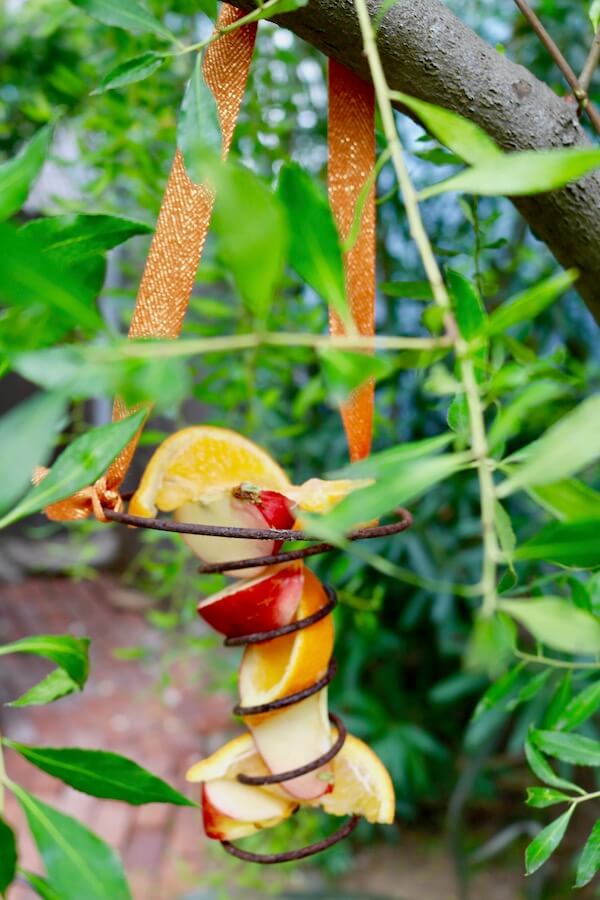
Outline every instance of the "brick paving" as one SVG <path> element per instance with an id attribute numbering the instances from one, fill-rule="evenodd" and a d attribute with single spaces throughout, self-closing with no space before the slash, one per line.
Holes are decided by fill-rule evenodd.
<path id="1" fill-rule="evenodd" d="M 13 739 L 38 745 L 95 747 L 125 754 L 186 793 L 191 790 L 182 777 L 190 763 L 226 739 L 232 724 L 229 697 L 203 694 L 196 667 L 193 679 L 186 679 L 184 671 L 175 672 L 175 682 L 161 698 L 151 666 L 147 663 L 114 659 L 113 648 L 125 645 L 144 645 L 158 651 L 165 638 L 147 625 L 142 614 L 113 608 L 110 596 L 119 588 L 108 579 L 75 583 L 60 578 L 44 579 L 38 578 L 0 588 L 0 644 L 31 634 L 64 633 L 91 637 L 91 675 L 84 692 L 43 707 L 0 710 L 1 731 Z M 194 886 L 202 885 L 203 875 L 211 865 L 198 810 L 154 804 L 142 808 L 88 797 L 45 775 L 11 751 L 6 752 L 8 775 L 45 801 L 85 823 L 118 850 L 123 859 L 135 900 L 173 900 Z M 0 658 L 0 704 L 16 697 L 49 671 L 51 666 L 33 656 L 18 654 Z M 6 814 L 18 833 L 22 867 L 43 872 L 39 857 L 14 800 L 9 796 Z M 9 892 L 9 900 L 31 900 L 33 893 L 20 885 Z"/>

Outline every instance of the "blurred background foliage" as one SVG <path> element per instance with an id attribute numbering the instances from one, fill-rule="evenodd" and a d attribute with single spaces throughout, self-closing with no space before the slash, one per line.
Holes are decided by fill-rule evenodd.
<path id="1" fill-rule="evenodd" d="M 342 602 L 336 614 L 338 674 L 331 688 L 332 707 L 343 714 L 349 729 L 366 739 L 387 764 L 396 783 L 400 819 L 449 830 L 459 869 L 472 843 L 467 828 L 477 824 L 488 836 L 530 816 L 521 802 L 527 776 L 521 750 L 528 725 L 542 723 L 563 676 L 560 670 L 549 672 L 533 697 L 469 723 L 477 700 L 490 682 L 489 672 L 465 666 L 476 600 L 454 594 L 451 585 L 476 583 L 480 567 L 478 491 L 469 472 L 450 479 L 415 504 L 415 527 L 404 536 L 379 543 L 375 552 L 404 569 L 404 580 L 383 575 L 351 555 L 335 555 L 314 564 L 320 576 L 338 587 Z M 191 55 L 173 56 L 146 81 L 95 94 L 105 74 L 119 62 L 156 47 L 156 39 L 102 26 L 63 0 L 6 1 L 0 9 L 0 154 L 7 159 L 46 122 L 56 128 L 49 163 L 19 218 L 23 221 L 56 212 L 120 214 L 153 226 L 173 153 L 177 112 L 192 63 Z M 165 435 L 187 423 L 204 421 L 240 430 L 268 448 L 297 482 L 342 467 L 348 454 L 330 383 L 312 348 L 264 348 L 131 368 L 126 377 L 157 398 L 161 413 L 146 429 L 141 457 Z M 264 23 L 233 148 L 243 162 L 269 181 L 290 158 L 323 181 L 326 162 L 326 88 L 324 59 L 288 32 Z M 536 319 L 522 324 L 512 339 L 511 356 L 499 349 L 494 360 L 496 403 L 507 403 L 538 379 L 555 385 L 546 402 L 528 406 L 508 444 L 512 451 L 532 440 L 598 385 L 600 355 L 595 324 L 573 290 Z M 440 197 L 425 205 L 425 221 L 439 258 L 477 282 L 488 308 L 556 271 L 556 264 L 505 199 Z M 157 598 L 149 621 L 171 634 L 171 652 L 156 660 L 168 685 L 169 667 L 183 655 L 214 653 L 214 689 L 233 689 L 237 657 L 201 632 L 194 609 L 199 597 L 220 587 L 222 578 L 199 577 L 183 543 L 150 533 L 128 537 L 116 564 L 123 578 Z M 412 368 L 415 359 L 402 356 L 377 387 L 376 449 L 433 435 L 445 429 L 451 394 L 446 367 Z M 390 168 L 380 173 L 378 329 L 385 334 L 423 334 L 424 304 L 385 285 L 423 278 Z M 209 238 L 183 334 L 190 338 L 252 331 L 253 317 L 239 298 L 213 236 Z M 510 3 L 450 0 L 449 6 L 480 34 L 564 94 L 564 87 L 546 54 Z M 150 238 L 140 233 L 111 252 L 99 299 L 103 317 L 113 332 L 123 332 L 130 317 Z M 268 317 L 270 330 L 324 332 L 328 315 L 321 300 L 290 274 Z M 586 3 L 543 0 L 536 8 L 577 71 L 581 68 L 590 42 Z M 415 182 L 421 186 L 447 174 L 447 153 L 411 121 L 398 119 Z M 151 9 L 186 43 L 202 39 L 211 29 L 209 0 L 152 0 Z M 35 351 L 56 342 L 50 330 L 32 330 L 25 315 L 4 312 L 3 349 Z M 71 573 L 76 577 L 94 572 L 90 540 L 100 527 L 90 521 L 69 530 Z M 521 493 L 508 504 L 516 532 L 527 537 L 544 519 L 543 512 Z M 109 398 L 97 397 L 76 408 L 71 432 L 108 420 Z M 58 525 L 25 526 L 30 536 L 64 540 Z M 3 406 L 30 389 L 12 375 Z M 600 578 L 593 576 L 587 587 L 592 608 L 600 611 Z M 333 871 L 349 862 L 344 848 L 322 862 Z M 533 562 L 521 574 L 531 584 L 547 570 Z M 373 839 L 375 830 L 365 825 L 357 832 L 360 841 Z M 551 890 L 536 882 L 529 896 Z M 121 653 L 145 652 L 129 646 Z"/>

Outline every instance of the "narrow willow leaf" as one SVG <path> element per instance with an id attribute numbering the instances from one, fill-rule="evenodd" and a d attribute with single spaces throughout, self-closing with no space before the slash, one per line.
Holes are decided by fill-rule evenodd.
<path id="1" fill-rule="evenodd" d="M 516 538 L 510 517 L 500 502 L 496 500 L 494 509 L 496 530 L 502 551 L 505 555 L 508 566 L 512 569 L 514 560 L 516 543 Z"/>
<path id="2" fill-rule="evenodd" d="M 557 728 L 564 731 L 570 731 L 578 727 L 586 721 L 600 709 L 600 680 L 590 684 L 585 688 L 571 700 L 562 713 L 557 723 Z"/>
<path id="3" fill-rule="evenodd" d="M 39 130 L 29 142 L 25 144 L 16 156 L 0 165 L 0 221 L 7 219 L 20 209 L 27 198 L 28 194 L 46 159 L 52 136 L 52 130 L 50 126 L 45 126 Z"/>
<path id="4" fill-rule="evenodd" d="M 525 743 L 525 754 L 530 767 L 534 773 L 539 779 L 552 787 L 580 793 L 578 787 L 573 783 L 556 775 L 549 764 L 537 748 L 533 745 L 529 735 Z"/>
<path id="5" fill-rule="evenodd" d="M 213 217 L 214 227 L 217 233 L 219 257 L 232 273 L 238 290 L 249 310 L 258 321 L 264 322 L 268 315 L 277 289 L 282 279 L 289 246 L 289 235 L 284 211 L 280 202 L 257 175 L 242 166 L 230 164 L 219 169 L 217 181 L 217 193 Z"/>
<path id="6" fill-rule="evenodd" d="M 17 857 L 17 849 L 16 838 L 13 830 L 4 819 L 0 815 L 0 895 L 4 896 L 7 889 L 12 883 L 16 875 Z"/>
<path id="7" fill-rule="evenodd" d="M 570 701 L 572 696 L 572 671 L 568 668 L 561 678 L 558 687 L 554 690 L 549 704 L 546 709 L 541 723 L 541 727 L 547 729 L 552 729 L 556 727 L 559 720 Z"/>
<path id="8" fill-rule="evenodd" d="M 182 101 L 177 123 L 177 145 L 183 156 L 186 170 L 191 180 L 198 184 L 213 180 L 222 150 L 222 136 L 215 99 L 204 78 L 202 56 L 198 55 Z"/>
<path id="9" fill-rule="evenodd" d="M 107 25 L 118 27 L 135 34 L 140 33 L 153 33 L 160 37 L 171 40 L 173 37 L 170 31 L 158 20 L 148 12 L 139 0 L 71 0 L 71 2 L 92 17 Z"/>
<path id="10" fill-rule="evenodd" d="M 453 439 L 453 435 L 449 432 L 432 438 L 428 438 L 412 442 L 407 442 L 373 454 L 368 458 L 344 467 L 328 474 L 332 478 L 384 478 L 398 467 L 417 459 L 435 455 L 445 448 Z"/>
<path id="11" fill-rule="evenodd" d="M 433 300 L 433 293 L 430 283 L 426 281 L 396 281 L 392 282 L 384 282 L 378 285 L 380 291 L 384 296 L 395 297 L 424 301 L 429 301 Z"/>
<path id="12" fill-rule="evenodd" d="M 31 832 L 44 863 L 51 883 L 62 900 L 118 900 L 132 900 L 120 860 L 113 850 L 96 835 L 74 819 L 45 804 L 17 785 L 12 785 L 12 790 L 25 814 Z"/>
<path id="13" fill-rule="evenodd" d="M 593 519 L 600 520 L 600 492 L 596 491 L 577 479 L 566 479 L 550 484 L 532 488 L 527 492 L 539 505 L 558 518 L 564 521 L 571 522 Z"/>
<path id="14" fill-rule="evenodd" d="M 15 708 L 37 705 L 45 705 L 79 690 L 79 685 L 60 667 L 51 672 L 43 679 L 15 700 L 5 705 Z"/>
<path id="15" fill-rule="evenodd" d="M 79 687 L 83 687 L 87 678 L 89 670 L 89 638 L 77 638 L 66 635 L 32 635 L 8 644 L 0 645 L 0 656 L 16 653 L 28 653 L 40 656 L 53 662 L 65 671 L 68 675 Z"/>
<path id="16" fill-rule="evenodd" d="M 596 427 L 600 419 L 600 394 L 586 399 L 549 429 L 539 440 L 525 448 L 525 461 L 512 471 L 508 479 L 499 485 L 497 493 L 499 497 L 506 496 L 518 489 L 548 484 L 567 478 L 594 461 L 600 454 L 600 428 Z"/>
<path id="17" fill-rule="evenodd" d="M 196 806 L 193 802 L 173 788 L 167 783 L 124 756 L 106 751 L 68 748 L 31 747 L 5 738 L 5 743 L 38 768 L 78 790 L 96 797 L 123 801 L 132 805 L 140 805 L 150 803 L 165 803 L 180 806 Z"/>
<path id="18" fill-rule="evenodd" d="M 515 556 L 517 560 L 541 560 L 568 567 L 585 569 L 600 567 L 600 518 L 596 519 L 571 522 L 553 522 L 549 524 L 517 549 Z"/>
<path id="19" fill-rule="evenodd" d="M 589 11 L 589 15 L 592 25 L 594 32 L 598 31 L 600 27 L 600 0 L 592 0 L 592 2 Z"/>
<path id="20" fill-rule="evenodd" d="M 338 233 L 328 201 L 313 179 L 296 164 L 286 164 L 281 170 L 278 186 L 278 195 L 286 211 L 290 236 L 290 264 L 304 281 L 312 287 L 335 311 L 348 328 L 350 317 L 346 297 L 342 251 Z"/>
<path id="21" fill-rule="evenodd" d="M 47 462 L 58 431 L 64 423 L 64 415 L 66 408 L 66 399 L 58 394 L 44 394 L 38 393 L 3 416 L 0 420 L 0 445 L 2 449 L 4 471 L 11 476 L 0 479 L 0 513 L 7 512 L 25 492 L 30 485 L 35 468 Z"/>
<path id="22" fill-rule="evenodd" d="M 486 331 L 488 335 L 502 334 L 512 327 L 525 321 L 530 321 L 563 294 L 574 282 L 578 276 L 577 270 L 570 269 L 553 276 L 546 280 L 541 282 L 517 295 L 498 307 L 490 316 L 487 323 Z"/>
<path id="23" fill-rule="evenodd" d="M 39 511 L 47 506 L 72 495 L 79 490 L 95 482 L 106 470 L 110 464 L 135 435 L 141 426 L 147 414 L 147 410 L 141 410 L 128 418 L 93 429 L 73 441 L 58 458 L 44 479 L 29 492 L 17 506 L 0 521 L 0 528 L 26 516 Z"/>
<path id="24" fill-rule="evenodd" d="M 123 61 L 109 71 L 103 78 L 99 86 L 92 92 L 93 96 L 107 91 L 116 89 L 146 79 L 165 63 L 166 57 L 153 52 L 148 52 L 133 58 Z"/>
<path id="25" fill-rule="evenodd" d="M 62 262 L 69 263 L 96 256 L 124 243 L 134 236 L 151 233 L 153 229 L 144 223 L 116 216 L 92 214 L 88 215 L 69 214 L 41 218 L 33 220 L 23 227 L 19 233 L 35 241 L 40 248 Z"/>
<path id="26" fill-rule="evenodd" d="M 453 299 L 456 317 L 458 327 L 463 338 L 468 342 L 484 330 L 486 322 L 486 313 L 480 297 L 474 285 L 460 273 L 452 269 L 446 269 L 446 276 L 452 299 Z"/>
<path id="27" fill-rule="evenodd" d="M 104 328 L 103 320 L 91 303 L 95 297 L 86 280 L 90 273 L 75 273 L 43 252 L 44 248 L 6 224 L 0 224 L 0 244 L 3 253 L 2 264 L 2 282 L 0 286 L 0 299 L 12 306 L 30 308 L 34 303 L 51 310 L 53 316 L 60 317 L 69 329 L 80 328 L 96 331 Z"/>
<path id="28" fill-rule="evenodd" d="M 546 862 L 563 839 L 574 809 L 573 806 L 541 831 L 526 849 L 525 857 L 527 874 L 531 875 Z"/>
<path id="29" fill-rule="evenodd" d="M 517 706 L 530 700 L 538 694 L 541 689 L 551 676 L 552 672 L 550 667 L 539 672 L 528 680 L 515 697 L 507 702 L 506 707 L 509 711 L 514 710 Z"/>
<path id="30" fill-rule="evenodd" d="M 596 655 L 600 653 L 600 620 L 589 613 L 575 607 L 559 597 L 547 597 L 539 599 L 500 600 L 499 607 L 519 622 L 530 631 L 536 640 L 556 650 L 572 654 Z"/>
<path id="31" fill-rule="evenodd" d="M 491 684 L 479 701 L 473 714 L 473 720 L 477 719 L 484 713 L 498 705 L 503 704 L 515 691 L 518 683 L 525 668 L 525 664 L 521 662 L 509 670 Z"/>
<path id="32" fill-rule="evenodd" d="M 494 162 L 505 155 L 502 151 L 483 129 L 456 113 L 442 107 L 420 100 L 398 91 L 393 91 L 390 96 L 417 114 L 427 131 L 466 162 L 473 164 L 478 163 Z"/>
<path id="33" fill-rule="evenodd" d="M 531 732 L 531 740 L 542 752 L 568 763 L 585 766 L 600 766 L 600 742 L 591 739 L 584 736 L 557 731 L 535 730 Z"/>
<path id="34" fill-rule="evenodd" d="M 527 151 L 505 154 L 476 164 L 455 176 L 427 188 L 419 194 L 422 200 L 450 191 L 457 191 L 485 196 L 509 196 L 530 195 L 557 189 L 579 179 L 600 165 L 600 150 L 574 148 L 553 150 Z"/>
<path id="35" fill-rule="evenodd" d="M 371 356 L 356 352 L 343 351 L 332 349 L 320 349 L 319 354 L 323 375 L 329 397 L 332 402 L 337 405 L 346 401 L 350 393 L 370 379 L 377 381 L 390 375 L 395 369 L 394 361 L 390 358 Z"/>
<path id="36" fill-rule="evenodd" d="M 527 797 L 526 801 L 527 805 L 536 808 L 545 808 L 558 803 L 565 802 L 571 802 L 573 797 L 555 789 L 544 787 L 531 787 L 527 789 Z"/>
<path id="37" fill-rule="evenodd" d="M 464 467 L 471 456 L 467 453 L 459 453 L 411 460 L 400 466 L 394 471 L 386 470 L 386 476 L 372 485 L 353 492 L 329 513 L 320 518 L 311 518 L 311 527 L 315 526 L 324 537 L 339 538 L 349 528 L 362 522 L 377 518 L 420 495 L 434 485 L 444 480 Z"/>
<path id="38" fill-rule="evenodd" d="M 581 854 L 577 868 L 575 887 L 582 887 L 588 884 L 600 869 L 600 819 L 595 823 Z M 600 2 L 598 5 L 598 14 L 600 17 Z"/>
<path id="39" fill-rule="evenodd" d="M 19 873 L 35 894 L 43 900 L 61 900 L 60 896 L 54 889 L 47 879 L 36 873 L 21 869 L 19 869 Z"/>

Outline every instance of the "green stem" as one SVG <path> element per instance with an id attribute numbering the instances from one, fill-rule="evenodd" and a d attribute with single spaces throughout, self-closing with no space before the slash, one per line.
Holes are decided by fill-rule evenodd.
<path id="1" fill-rule="evenodd" d="M 265 17 L 271 9 L 279 4 L 282 0 L 267 0 L 267 2 L 259 6 L 254 10 L 231 24 L 215 30 L 208 38 L 194 44 L 185 46 L 174 53 L 164 55 L 181 55 L 196 51 L 203 50 L 220 38 L 246 25 L 259 20 Z"/>
<path id="2" fill-rule="evenodd" d="M 496 606 L 496 561 L 498 554 L 494 512 L 495 500 L 495 489 L 490 466 L 483 408 L 468 344 L 461 336 L 452 313 L 451 302 L 421 216 L 417 194 L 405 163 L 403 151 L 398 134 L 389 90 L 377 48 L 375 35 L 365 0 L 354 0 L 362 35 L 365 53 L 369 64 L 385 135 L 405 206 L 410 232 L 416 244 L 437 305 L 443 310 L 447 335 L 451 337 L 459 363 L 469 417 L 472 449 L 476 460 L 480 489 L 481 517 L 483 540 L 483 558 L 480 590 L 483 597 L 482 614 L 490 617 Z"/>
<path id="3" fill-rule="evenodd" d="M 600 669 L 600 662 L 589 662 L 575 663 L 568 661 L 555 659 L 542 655 L 531 654 L 514 647 L 513 652 L 516 657 L 531 663 L 558 668 L 575 669 Z"/>
<path id="4" fill-rule="evenodd" d="M 5 799 L 5 786 L 7 779 L 4 761 L 3 749 L 1 735 L 0 737 L 0 815 L 2 815 L 4 811 Z"/>

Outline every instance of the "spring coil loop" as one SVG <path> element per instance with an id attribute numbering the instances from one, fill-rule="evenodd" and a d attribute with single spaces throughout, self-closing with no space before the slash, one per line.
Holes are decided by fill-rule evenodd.
<path id="1" fill-rule="evenodd" d="M 199 571 L 205 574 L 280 564 L 340 549 L 331 544 L 319 542 L 307 532 L 292 530 L 239 528 L 190 524 L 161 519 L 141 517 L 114 510 L 103 509 L 107 519 L 130 526 L 168 532 L 237 539 L 314 542 L 309 546 L 266 556 L 201 566 Z M 273 854 L 260 854 L 244 850 L 229 841 L 221 841 L 223 849 L 240 860 L 267 865 L 300 860 L 324 851 L 349 836 L 359 824 L 360 816 L 353 815 L 329 837 L 299 849 Z M 330 712 L 328 717 L 338 733 L 333 743 L 325 753 L 308 763 L 293 770 L 261 776 L 250 776 L 240 773 L 236 777 L 243 784 L 258 786 L 277 784 L 314 771 L 334 759 L 343 747 L 347 733 L 341 718 Z M 305 618 L 272 630 L 225 638 L 224 645 L 228 647 L 262 643 L 309 627 L 329 615 L 337 604 L 337 595 L 330 586 L 324 585 L 329 600 L 321 609 Z M 288 707 L 318 692 L 328 685 L 336 674 L 336 663 L 333 656 L 323 676 L 307 688 L 271 702 L 255 706 L 235 705 L 233 713 L 240 716 L 252 716 Z M 399 534 L 412 526 L 412 516 L 405 508 L 396 510 L 396 522 L 352 530 L 345 536 L 349 542 Z"/>

